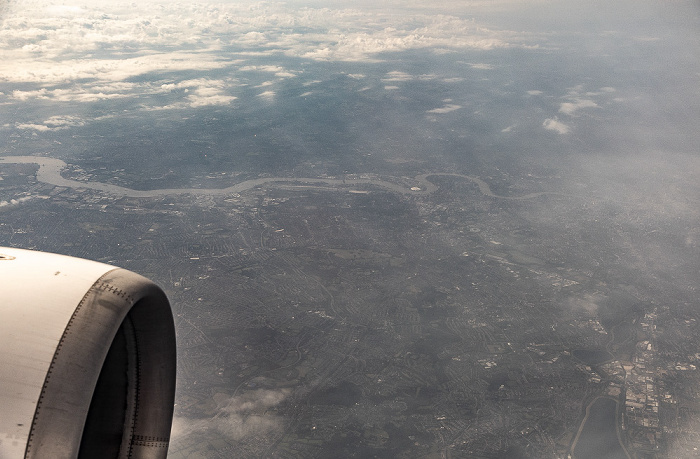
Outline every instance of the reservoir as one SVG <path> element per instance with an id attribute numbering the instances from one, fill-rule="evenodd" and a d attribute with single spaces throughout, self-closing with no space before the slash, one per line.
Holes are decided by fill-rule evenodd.
<path id="1" fill-rule="evenodd" d="M 597 365 L 608 361 L 613 359 L 613 355 L 605 350 L 599 350 L 577 349 L 572 352 L 573 356 L 588 365 Z"/>
<path id="2" fill-rule="evenodd" d="M 587 409 L 587 413 L 584 424 L 574 445 L 573 454 L 574 459 L 630 459 L 620 443 L 617 432 L 617 414 L 618 402 L 610 398 L 600 397 L 593 402 Z"/>

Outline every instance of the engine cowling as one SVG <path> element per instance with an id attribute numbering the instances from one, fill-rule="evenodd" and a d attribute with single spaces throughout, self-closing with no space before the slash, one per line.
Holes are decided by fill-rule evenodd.
<path id="1" fill-rule="evenodd" d="M 174 324 L 170 306 L 163 291 L 146 278 L 132 272 L 104 264 L 60 255 L 0 247 L 0 458 L 166 458 L 174 405 L 176 357 Z"/>

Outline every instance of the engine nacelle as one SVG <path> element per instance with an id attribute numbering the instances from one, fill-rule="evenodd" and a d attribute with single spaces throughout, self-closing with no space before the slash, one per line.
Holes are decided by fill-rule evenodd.
<path id="1" fill-rule="evenodd" d="M 168 300 L 162 290 L 146 278 L 132 272 L 104 264 L 65 256 L 18 249 L 0 248 L 0 458 L 166 458 L 174 406 L 176 355 L 174 324 Z"/>

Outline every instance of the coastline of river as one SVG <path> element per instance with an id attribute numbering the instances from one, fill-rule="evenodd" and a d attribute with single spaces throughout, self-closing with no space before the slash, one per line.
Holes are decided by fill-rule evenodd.
<path id="1" fill-rule="evenodd" d="M 586 407 L 586 413 L 572 446 L 572 459 L 631 459 L 621 442 L 618 427 L 618 418 L 619 404 L 617 400 L 606 397 L 598 397 Z"/>
<path id="2" fill-rule="evenodd" d="M 225 188 L 189 188 L 138 190 L 101 182 L 85 182 L 63 178 L 61 172 L 67 165 L 64 161 L 54 158 L 34 156 L 6 156 L 0 158 L 0 163 L 21 164 L 36 164 L 40 167 L 37 172 L 37 181 L 61 187 L 90 189 L 118 196 L 141 198 L 150 198 L 178 194 L 205 195 L 216 196 L 236 194 L 263 185 L 276 184 L 285 185 L 298 183 L 323 187 L 333 186 L 336 190 L 345 189 L 353 191 L 351 187 L 358 185 L 371 185 L 381 187 L 391 191 L 406 195 L 429 194 L 437 190 L 437 186 L 427 179 L 432 176 L 450 176 L 466 179 L 476 184 L 483 195 L 494 198 L 512 200 L 521 200 L 530 199 L 549 194 L 557 195 L 561 193 L 545 192 L 531 193 L 516 197 L 495 195 L 486 182 L 477 177 L 451 173 L 429 173 L 414 177 L 415 183 L 410 189 L 389 181 L 371 178 L 343 179 L 321 178 L 270 177 L 246 180 Z"/>

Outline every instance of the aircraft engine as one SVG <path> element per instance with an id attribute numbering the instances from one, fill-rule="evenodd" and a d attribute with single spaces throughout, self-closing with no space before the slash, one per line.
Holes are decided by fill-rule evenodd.
<path id="1" fill-rule="evenodd" d="M 174 323 L 168 300 L 162 290 L 149 280 L 132 272 L 105 264 L 54 254 L 0 247 L 0 458 L 165 458 L 168 449 L 174 402 L 176 358 Z"/>

